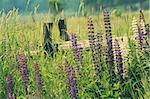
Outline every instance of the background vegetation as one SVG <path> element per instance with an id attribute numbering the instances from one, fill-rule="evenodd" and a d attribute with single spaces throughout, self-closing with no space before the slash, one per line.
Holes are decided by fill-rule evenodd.
<path id="1" fill-rule="evenodd" d="M 122 99 L 148 99 L 150 96 L 150 68 L 149 53 L 145 53 L 150 49 L 149 45 L 140 49 L 139 44 L 144 41 L 135 40 L 134 35 L 140 37 L 141 32 L 133 31 L 132 23 L 134 17 L 141 31 L 145 29 L 145 26 L 141 26 L 143 20 L 140 16 L 138 9 L 147 9 L 144 11 L 145 25 L 150 23 L 149 20 L 150 20 L 148 6 L 149 0 L 85 0 L 83 3 L 83 0 L 35 0 L 0 0 L 1 9 L 6 9 L 0 11 L 0 99 L 7 99 L 10 95 L 18 99 L 23 99 L 39 97 L 42 99 L 77 99 L 72 97 L 72 93 L 68 89 L 69 86 L 68 81 L 70 73 L 66 68 L 70 67 L 75 69 L 71 75 L 71 77 L 74 76 L 72 80 L 77 82 L 71 86 L 75 86 L 78 91 L 75 96 L 81 99 L 95 99 L 99 98 L 110 99 L 110 98 L 115 99 L 121 98 Z M 76 33 L 77 43 L 84 41 L 88 41 L 89 37 L 88 34 L 94 32 L 94 37 L 97 37 L 96 32 L 101 31 L 100 39 L 102 39 L 101 46 L 94 46 L 94 52 L 92 48 L 88 47 L 82 51 L 82 63 L 77 63 L 74 57 L 73 48 L 70 41 L 70 49 L 64 49 L 63 45 L 68 44 L 59 37 L 57 14 L 62 10 L 63 8 L 67 15 L 67 28 L 69 34 Z M 52 59 L 43 49 L 43 30 L 42 32 L 43 23 L 53 21 L 52 40 L 53 44 L 58 42 L 59 46 L 59 52 L 54 51 L 55 55 Z M 103 7 L 110 7 L 110 16 L 112 35 L 112 41 L 112 45 L 107 46 L 106 39 L 111 37 L 107 37 L 105 28 L 104 23 Z M 106 47 L 112 47 L 114 58 L 111 58 L 115 68 L 114 71 L 116 75 L 112 86 L 109 82 L 111 80 L 109 72 L 110 68 L 107 62 Z M 120 84 L 121 80 L 119 79 L 118 64 L 123 66 L 123 71 L 124 85 Z M 94 57 L 98 65 L 101 65 L 101 70 L 100 74 L 102 77 L 95 76 L 95 62 Z M 87 24 L 90 22 L 89 15 L 91 15 L 92 24 L 94 24 L 94 31 L 89 32 Z M 119 55 L 118 56 L 122 62 L 117 64 L 115 55 L 118 51 Z M 114 42 L 117 38 L 120 47 L 115 49 Z M 148 44 L 150 41 L 149 30 L 147 32 L 146 36 Z M 99 47 L 101 48 L 101 56 L 93 57 L 98 55 Z M 79 73 L 75 68 L 80 65 Z M 52 14 L 56 15 L 54 20 Z M 96 55 L 93 55 L 95 50 Z M 38 69 L 36 68 L 38 63 Z"/>
<path id="2" fill-rule="evenodd" d="M 1 11 L 3 9 L 8 12 L 10 10 L 14 7 L 19 9 L 20 12 L 30 12 L 36 10 L 34 9 L 38 9 L 39 12 L 46 12 L 50 10 L 52 12 L 56 11 L 57 10 L 55 9 L 60 10 L 64 9 L 67 13 L 68 12 L 70 13 L 75 12 L 73 13 L 78 12 L 80 4 L 84 5 L 85 11 L 92 12 L 93 9 L 93 11 L 97 11 L 99 10 L 101 6 L 106 7 L 108 6 L 110 8 L 116 8 L 122 11 L 129 10 L 136 10 L 140 8 L 144 9 L 148 9 L 149 7 L 149 0 L 0 0 L 0 7 Z M 82 4 L 83 3 L 85 4 Z"/>

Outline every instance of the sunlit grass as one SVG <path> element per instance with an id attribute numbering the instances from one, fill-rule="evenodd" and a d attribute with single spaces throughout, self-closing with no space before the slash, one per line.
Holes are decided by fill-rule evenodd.
<path id="1" fill-rule="evenodd" d="M 73 60 L 72 52 L 71 49 L 64 49 L 66 50 L 60 49 L 60 52 L 55 53 L 56 55 L 54 58 L 45 56 L 44 51 L 42 46 L 43 42 L 43 33 L 42 28 L 44 22 L 53 22 L 54 26 L 52 32 L 52 37 L 53 43 L 65 44 L 65 41 L 62 41 L 59 37 L 58 25 L 58 21 L 57 17 L 53 20 L 50 14 L 40 14 L 30 15 L 26 16 L 19 14 L 17 10 L 12 10 L 7 14 L 1 13 L 0 20 L 0 31 L 1 35 L 0 36 L 1 44 L 4 37 L 6 41 L 6 51 L 2 51 L 3 45 L 1 45 L 0 52 L 0 99 L 6 99 L 6 81 L 8 73 L 13 75 L 13 93 L 18 99 L 23 98 L 32 97 L 32 99 L 37 91 L 36 87 L 34 75 L 34 64 L 35 62 L 39 64 L 39 68 L 44 82 L 44 87 L 45 93 L 42 97 L 45 99 L 53 98 L 60 99 L 69 99 L 68 89 L 67 89 L 65 73 L 64 69 L 65 67 L 64 62 L 66 58 L 75 68 L 76 64 Z M 108 82 L 109 73 L 107 71 L 107 67 L 104 68 L 104 78 L 100 80 L 95 77 L 94 72 L 91 56 L 91 52 L 88 48 L 83 51 L 83 65 L 81 71 L 82 71 L 81 75 L 81 79 L 77 78 L 79 98 L 87 99 L 96 98 L 95 91 L 103 94 L 102 97 L 105 98 L 116 98 L 121 97 L 122 93 L 126 93 L 133 98 L 142 97 L 146 98 L 150 96 L 149 91 L 150 93 L 150 87 L 146 77 L 150 74 L 145 73 L 144 66 L 149 67 L 149 63 L 147 57 L 140 53 L 143 52 L 137 52 L 134 46 L 134 41 L 132 41 L 133 33 L 131 27 L 133 15 L 139 20 L 139 12 L 125 12 L 127 13 L 122 13 L 122 15 L 118 17 L 111 13 L 111 20 L 113 40 L 115 38 L 119 39 L 121 46 L 123 57 L 125 61 L 124 66 L 127 67 L 127 71 L 125 75 L 135 76 L 134 72 L 138 73 L 139 72 L 142 79 L 141 82 L 143 85 L 145 91 L 143 95 L 142 90 L 135 84 L 139 82 L 136 80 L 137 82 L 133 82 L 132 76 L 126 83 L 126 86 L 122 88 L 118 83 L 114 85 L 114 88 L 111 88 Z M 71 17 L 66 17 L 67 21 L 67 30 L 69 34 L 76 33 L 78 40 L 82 42 L 82 40 L 88 40 L 87 22 L 88 16 L 82 17 L 73 16 Z M 22 81 L 20 75 L 20 71 L 17 67 L 18 65 L 16 61 L 16 55 L 18 52 L 25 53 L 27 60 L 28 69 L 29 77 L 28 95 L 26 95 L 22 85 Z M 100 30 L 102 30 L 104 42 L 103 40 L 103 46 L 104 54 L 105 50 L 105 32 L 102 12 L 98 15 L 92 16 L 95 30 L 95 33 Z M 149 21 L 149 12 L 145 10 L 145 19 Z M 103 84 L 103 88 L 100 89 L 96 82 Z M 137 65 L 139 71 L 133 71 Z M 104 61 L 105 66 L 105 54 L 102 57 Z M 31 51 L 38 51 L 33 54 Z M 121 41 L 122 36 L 124 40 Z M 129 56 L 130 60 L 127 59 Z M 114 95 L 112 92 L 115 91 Z"/>

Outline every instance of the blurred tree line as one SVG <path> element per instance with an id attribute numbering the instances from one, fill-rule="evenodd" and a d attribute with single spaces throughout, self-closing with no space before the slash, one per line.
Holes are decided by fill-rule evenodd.
<path id="1" fill-rule="evenodd" d="M 119 10 L 124 11 L 128 9 L 133 10 L 138 10 L 140 8 L 145 9 L 149 9 L 149 0 L 0 0 L 0 10 L 5 9 L 3 10 L 8 11 L 15 7 L 15 8 L 19 8 L 19 11 L 22 12 L 30 12 L 35 10 L 35 9 L 40 12 L 44 12 L 51 11 L 51 12 L 56 14 L 60 12 L 62 10 L 68 11 L 70 13 L 78 12 L 78 11 L 82 10 L 82 14 L 84 9 L 85 13 L 87 9 L 88 11 L 93 12 L 97 12 L 100 8 L 105 7 L 121 9 Z"/>

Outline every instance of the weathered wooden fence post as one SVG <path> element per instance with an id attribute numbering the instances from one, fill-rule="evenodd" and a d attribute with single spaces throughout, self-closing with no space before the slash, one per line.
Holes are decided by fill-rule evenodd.
<path id="1" fill-rule="evenodd" d="M 52 33 L 53 23 L 44 23 L 43 28 L 44 42 L 43 47 L 44 45 L 44 50 L 52 55 L 53 55 L 53 49 L 52 45 L 53 47 L 52 40 Z"/>
<path id="2" fill-rule="evenodd" d="M 67 32 L 67 26 L 64 18 L 60 18 L 58 22 L 58 26 L 60 34 L 60 38 L 66 41 L 69 41 L 69 36 Z"/>

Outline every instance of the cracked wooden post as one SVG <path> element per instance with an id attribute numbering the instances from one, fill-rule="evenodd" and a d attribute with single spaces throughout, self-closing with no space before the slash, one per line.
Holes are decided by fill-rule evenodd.
<path id="1" fill-rule="evenodd" d="M 58 22 L 58 26 L 60 34 L 60 38 L 66 41 L 69 41 L 69 36 L 67 32 L 67 26 L 64 18 L 60 18 Z"/>
<path id="2" fill-rule="evenodd" d="M 44 50 L 48 53 L 52 55 L 53 55 L 53 49 L 52 45 L 53 47 L 52 40 L 52 33 L 53 23 L 44 23 L 43 26 L 43 30 L 44 40 L 43 47 L 44 45 Z"/>

